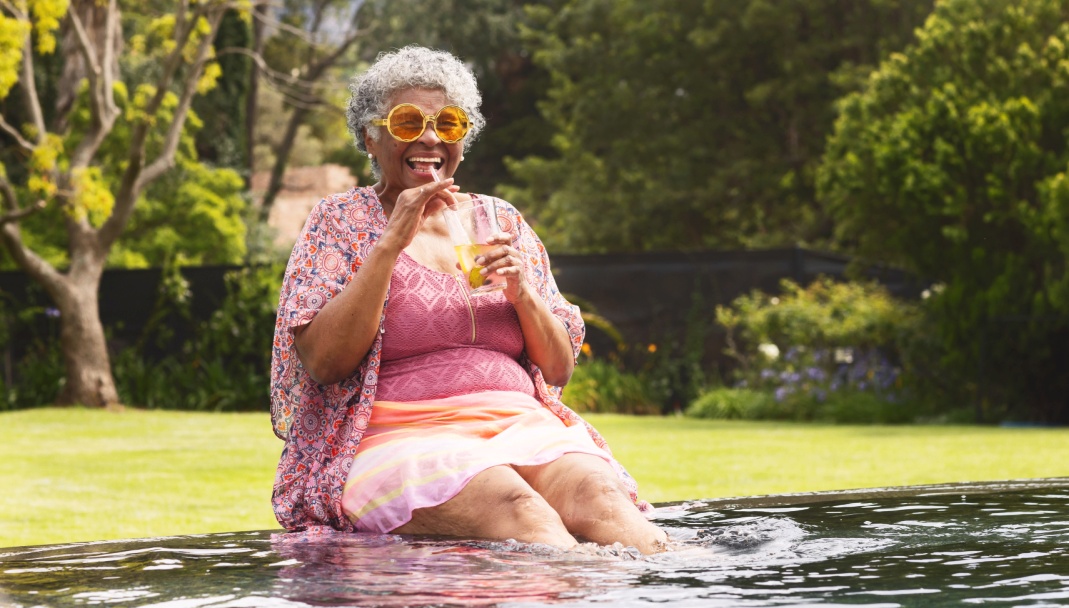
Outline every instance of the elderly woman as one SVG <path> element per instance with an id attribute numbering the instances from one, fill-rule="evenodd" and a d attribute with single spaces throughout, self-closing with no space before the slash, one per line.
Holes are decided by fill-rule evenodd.
<path id="1" fill-rule="evenodd" d="M 286 442 L 275 480 L 273 503 L 277 519 L 286 529 L 446 535 L 543 543 L 568 550 L 582 539 L 601 544 L 621 543 L 649 554 L 665 548 L 666 534 L 642 516 L 647 504 L 637 500 L 634 482 L 612 456 L 600 435 L 560 401 L 561 387 L 569 381 L 585 331 L 578 310 L 558 293 L 542 243 L 514 207 L 498 200 L 500 231 L 490 242 L 496 246 L 476 260 L 483 274 L 504 277 L 505 289 L 470 299 L 441 210 L 455 201 L 468 201 L 451 178 L 485 121 L 479 111 L 481 99 L 473 74 L 452 55 L 415 46 L 382 55 L 352 87 L 347 121 L 358 148 L 369 156 L 378 183 L 327 197 L 313 209 L 291 255 L 281 291 L 272 361 L 272 416 L 276 433 Z"/>

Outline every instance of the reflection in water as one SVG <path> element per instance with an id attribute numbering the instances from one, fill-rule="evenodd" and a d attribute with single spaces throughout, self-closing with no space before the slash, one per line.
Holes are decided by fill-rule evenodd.
<path id="1" fill-rule="evenodd" d="M 659 507 L 654 518 L 680 540 L 675 552 L 639 559 L 586 554 L 517 543 L 463 542 L 384 535 L 333 535 L 311 539 L 287 533 L 251 532 L 7 549 L 0 549 L 0 606 L 113 605 L 179 608 L 353 606 L 641 606 L 669 603 L 675 606 L 762 606 L 809 605 L 929 606 L 985 604 L 1000 606 L 1069 604 L 1069 479 L 990 486 L 964 485 L 686 503 Z"/>

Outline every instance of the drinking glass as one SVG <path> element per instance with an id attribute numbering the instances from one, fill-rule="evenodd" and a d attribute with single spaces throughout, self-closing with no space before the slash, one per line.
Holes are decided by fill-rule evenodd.
<path id="1" fill-rule="evenodd" d="M 499 246 L 486 244 L 489 237 L 499 232 L 496 199 L 474 197 L 469 201 L 457 202 L 443 210 L 461 269 L 466 279 L 471 295 L 481 295 L 505 288 L 505 277 L 494 274 L 484 276 L 479 273 L 482 267 L 475 264 L 475 258 Z"/>

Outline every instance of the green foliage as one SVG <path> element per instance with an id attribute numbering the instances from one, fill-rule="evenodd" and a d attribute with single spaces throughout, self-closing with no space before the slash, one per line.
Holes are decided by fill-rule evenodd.
<path id="1" fill-rule="evenodd" d="M 917 305 L 896 301 L 879 284 L 836 283 L 824 277 L 804 288 L 789 280 L 782 281 L 782 294 L 773 297 L 758 291 L 737 298 L 730 307 L 717 307 L 717 320 L 727 331 L 727 354 L 739 363 L 735 373 L 735 388 L 715 388 L 702 394 L 687 412 L 700 417 L 727 417 L 848 422 L 908 422 L 925 413 L 920 404 L 932 401 L 918 397 L 925 371 L 915 364 L 928 361 L 923 352 L 915 355 L 909 349 L 930 346 L 914 337 L 925 330 L 923 315 Z"/>
<path id="2" fill-rule="evenodd" d="M 154 360 L 148 354 L 147 344 L 168 344 L 174 337 L 166 320 L 188 319 L 188 286 L 175 269 L 162 280 L 160 295 L 153 317 L 137 347 L 126 350 L 117 357 L 114 365 L 118 389 L 124 403 L 149 408 L 212 411 L 267 411 L 268 407 L 269 365 L 277 300 L 283 268 L 276 265 L 246 268 L 234 271 L 227 276 L 227 294 L 220 307 L 208 320 L 194 324 L 179 353 Z"/>
<path id="3" fill-rule="evenodd" d="M 204 127 L 197 132 L 196 143 L 198 158 L 218 166 L 239 170 L 246 169 L 248 152 L 245 148 L 245 131 L 246 99 L 252 60 L 247 55 L 231 52 L 218 58 L 220 73 L 216 86 L 194 100 L 193 109 L 204 122 Z M 213 45 L 217 54 L 223 49 L 234 48 L 247 48 L 250 43 L 250 22 L 237 11 L 231 10 L 224 17 Z"/>
<path id="4" fill-rule="evenodd" d="M 564 388 L 562 401 L 577 412 L 619 413 L 632 414 L 654 414 L 660 411 L 660 405 L 651 398 L 643 380 L 637 376 L 623 371 L 614 363 L 600 359 L 584 358 L 577 366 L 570 381 Z"/>
<path id="5" fill-rule="evenodd" d="M 657 332 L 662 338 L 657 342 L 634 348 L 627 358 L 632 366 L 636 366 L 651 395 L 660 403 L 663 412 L 682 412 L 707 383 L 709 375 L 706 370 L 707 339 L 712 328 L 707 308 L 697 283 L 691 294 L 691 305 L 686 318 L 681 336 L 669 329 L 662 328 Z"/>
<path id="6" fill-rule="evenodd" d="M 161 266 L 173 259 L 181 265 L 216 265 L 239 264 L 245 259 L 247 230 L 244 215 L 247 207 L 243 181 L 236 171 L 229 169 L 216 169 L 188 158 L 152 185 L 136 209 L 124 237 L 113 249 L 109 257 L 109 265 L 119 267 L 144 267 Z"/>
<path id="7" fill-rule="evenodd" d="M 881 64 L 862 90 L 845 98 L 819 174 L 819 194 L 836 221 L 840 243 L 866 258 L 896 263 L 946 287 L 928 301 L 944 354 L 941 369 L 958 388 L 957 401 L 979 402 L 996 416 L 1007 413 L 1036 420 L 1069 421 L 1069 376 L 1063 372 L 1069 358 L 1069 127 L 1069 3 L 1064 0 L 949 0 L 939 4 L 911 47 Z"/>
<path id="8" fill-rule="evenodd" d="M 916 307 L 893 299 L 885 288 L 875 283 L 838 282 L 823 276 L 805 288 L 788 279 L 781 281 L 781 294 L 773 296 L 757 291 L 739 297 L 728 307 L 718 306 L 716 310 L 717 322 L 744 340 L 748 348 L 742 350 L 729 339 L 730 354 L 746 366 L 751 366 L 758 354 L 754 347 L 767 342 L 783 349 L 792 346 L 804 346 L 810 349 L 825 349 L 839 347 L 873 348 L 893 344 L 900 330 L 915 319 L 918 313 Z"/>
<path id="9" fill-rule="evenodd" d="M 487 127 L 467 153 L 456 174 L 457 183 L 466 191 L 493 193 L 499 184 L 510 179 L 504 160 L 506 156 L 542 155 L 550 152 L 550 133 L 535 106 L 548 87 L 548 74 L 535 66 L 519 35 L 519 24 L 524 22 L 524 6 L 543 2 L 527 0 L 368 0 L 361 8 L 361 22 L 369 34 L 359 50 L 363 61 L 372 61 L 378 53 L 410 44 L 416 44 L 450 51 L 470 65 L 477 78 L 483 99 L 482 110 L 487 119 Z"/>
<path id="10" fill-rule="evenodd" d="M 692 249 L 779 245 L 823 238 L 826 220 L 813 204 L 814 172 L 834 118 L 834 99 L 857 86 L 857 75 L 890 50 L 901 48 L 931 9 L 931 1 L 910 2 L 806 0 L 772 3 L 761 0 L 658 0 L 558 0 L 529 5 L 524 38 L 538 65 L 552 77 L 539 107 L 552 133 L 553 152 L 510 161 L 509 168 L 521 186 L 502 189 L 506 197 L 530 212 L 550 249 L 579 252 Z"/>
<path id="11" fill-rule="evenodd" d="M 148 187 L 135 209 L 123 238 L 112 248 L 108 260 L 109 266 L 139 268 L 164 265 L 173 259 L 185 264 L 236 264 L 243 261 L 246 251 L 246 237 L 244 185 L 239 174 L 230 169 L 214 168 L 198 161 L 193 138 L 202 125 L 197 116 L 191 113 L 176 154 L 176 167 Z M 63 220 L 64 214 L 88 218 L 97 227 L 109 216 L 128 153 L 127 145 L 139 110 L 153 91 L 147 86 L 140 87 L 130 100 L 123 85 L 117 85 L 117 103 L 124 111 L 97 154 L 99 164 L 74 175 L 77 196 L 73 197 L 71 206 L 64 208 L 53 206 L 22 221 L 23 239 L 52 264 L 61 267 L 68 264 L 67 231 Z M 42 147 L 35 156 L 38 174 L 47 174 L 47 168 L 64 162 L 64 142 L 56 136 L 50 136 L 55 145 Z M 90 119 L 84 84 L 70 122 L 75 133 L 84 132 Z M 169 94 L 157 119 L 165 125 L 171 121 L 178 101 L 176 96 Z M 37 180 L 31 175 L 24 190 L 36 190 L 43 195 L 56 187 L 46 180 Z M 154 156 L 163 144 L 163 132 L 156 130 L 150 135 L 148 148 Z M 14 268 L 14 261 L 0 250 L 0 267 Z M 65 145 L 76 146 L 79 140 L 75 134 Z"/>
<path id="12" fill-rule="evenodd" d="M 768 392 L 745 388 L 718 387 L 701 393 L 688 407 L 685 412 L 687 416 L 712 419 L 732 419 L 753 420 L 769 418 L 774 418 L 769 414 L 775 406 L 774 400 Z"/>
<path id="13" fill-rule="evenodd" d="M 34 407 L 53 402 L 63 384 L 64 370 L 57 339 L 59 331 L 56 309 L 16 301 L 10 294 L 0 291 L 0 365 L 0 411 Z M 21 356 L 16 360 L 14 348 L 16 341 L 21 347 Z"/>

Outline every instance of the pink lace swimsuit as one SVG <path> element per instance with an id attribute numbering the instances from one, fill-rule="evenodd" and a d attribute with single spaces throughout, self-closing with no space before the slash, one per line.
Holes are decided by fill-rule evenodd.
<path id="1" fill-rule="evenodd" d="M 532 379 L 518 361 L 523 352 L 524 342 L 515 310 L 499 291 L 470 298 L 458 277 L 428 269 L 403 252 L 398 259 L 392 278 L 383 337 L 382 362 L 375 399 L 400 402 L 441 398 L 492 390 L 516 391 L 535 396 Z"/>
<path id="2" fill-rule="evenodd" d="M 534 466 L 550 462 L 567 453 L 586 453 L 613 462 L 609 454 L 596 445 L 582 423 L 569 426 L 538 401 L 531 376 L 518 361 L 523 353 L 524 341 L 515 309 L 499 292 L 469 298 L 462 278 L 430 270 L 402 252 L 397 261 L 391 280 L 376 398 L 368 426 L 359 445 L 343 491 L 342 510 L 360 532 L 387 533 L 410 521 L 414 509 L 440 505 L 459 493 L 476 474 L 498 465 Z"/>

